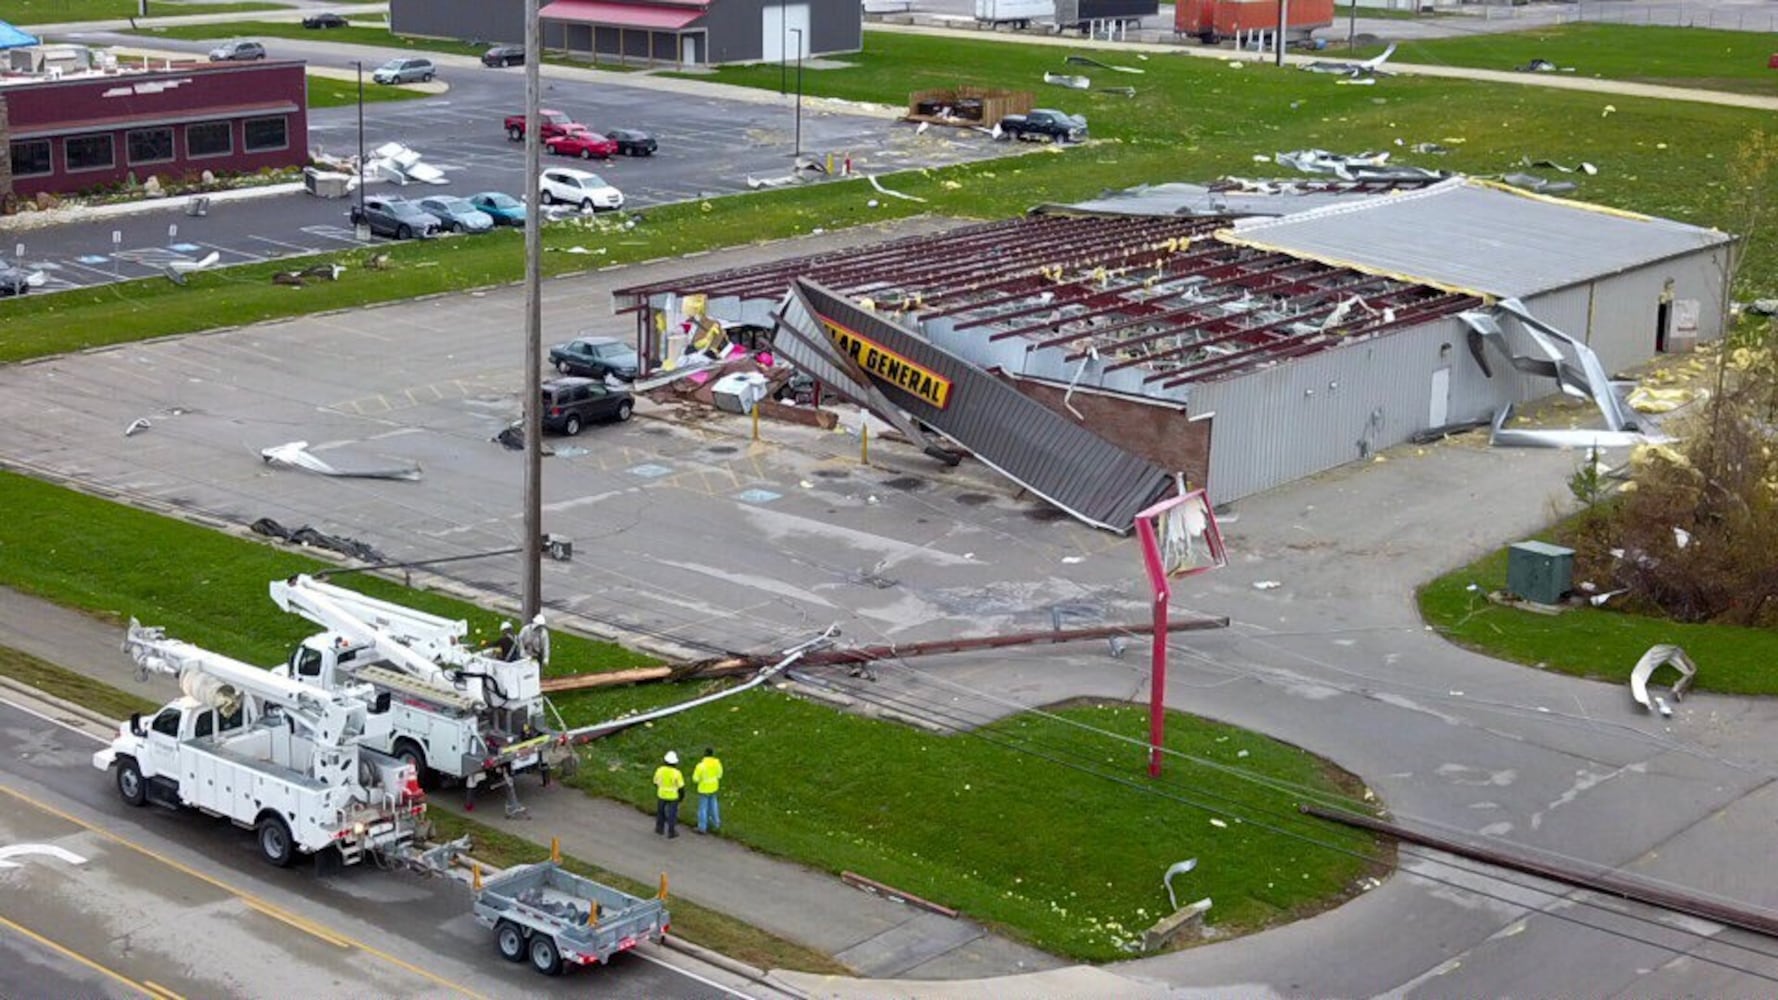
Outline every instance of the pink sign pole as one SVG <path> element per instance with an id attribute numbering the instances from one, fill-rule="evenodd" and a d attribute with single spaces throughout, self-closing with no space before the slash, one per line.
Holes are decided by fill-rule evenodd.
<path id="1" fill-rule="evenodd" d="M 1149 773 L 1152 778 L 1161 775 L 1161 749 L 1164 740 L 1166 671 L 1168 654 L 1168 621 L 1171 590 L 1151 517 L 1139 517 L 1135 522 L 1153 595 L 1153 628 L 1151 667 L 1151 701 Z"/>
<path id="2" fill-rule="evenodd" d="M 1193 575 L 1223 566 L 1226 558 L 1214 513 L 1204 490 L 1198 489 L 1163 500 L 1140 512 L 1134 521 L 1153 595 L 1153 618 L 1149 776 L 1160 777 L 1164 739 L 1166 672 L 1168 657 L 1168 630 L 1172 577 Z M 1157 534 L 1157 524 L 1166 532 L 1165 543 Z"/>

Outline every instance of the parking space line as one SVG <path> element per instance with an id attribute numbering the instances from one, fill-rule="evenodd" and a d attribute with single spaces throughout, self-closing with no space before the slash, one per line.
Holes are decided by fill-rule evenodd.
<path id="1" fill-rule="evenodd" d="M 254 234 L 250 234 L 245 238 L 260 241 L 294 250 L 305 254 L 315 252 L 316 248 L 282 241 Z"/>
<path id="2" fill-rule="evenodd" d="M 282 914 L 292 926 L 310 933 L 305 919 L 270 902 L 110 831 L 9 787 L 0 784 L 0 793 L 41 811 L 57 817 L 214 887 L 269 915 Z M 480 997 L 476 991 L 370 945 L 330 931 L 329 936 L 429 981 L 466 996 Z M 128 982 L 150 996 L 159 995 L 139 984 L 62 948 L 58 945 L 0 917 L 5 922 L 21 932 L 98 970 Z"/>
<path id="3" fill-rule="evenodd" d="M 0 925 L 9 929 L 83 966 L 124 984 L 149 997 L 159 999 L 165 995 L 104 965 L 22 925 L 1 915 Z"/>

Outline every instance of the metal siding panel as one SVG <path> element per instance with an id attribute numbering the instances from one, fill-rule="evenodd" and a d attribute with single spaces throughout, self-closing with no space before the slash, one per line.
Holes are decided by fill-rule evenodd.
<path id="1" fill-rule="evenodd" d="M 853 0 L 809 0 L 811 11 L 811 54 L 815 56 L 856 52 L 862 50 L 862 4 Z"/>
<path id="2" fill-rule="evenodd" d="M 765 5 L 757 0 L 726 0 L 709 5 L 704 21 L 710 53 L 705 57 L 710 64 L 753 62 L 763 58 L 762 10 Z"/>
<path id="3" fill-rule="evenodd" d="M 392 31 L 398 34 L 521 45 L 524 40 L 524 3 L 520 0 L 391 0 L 389 17 Z"/>

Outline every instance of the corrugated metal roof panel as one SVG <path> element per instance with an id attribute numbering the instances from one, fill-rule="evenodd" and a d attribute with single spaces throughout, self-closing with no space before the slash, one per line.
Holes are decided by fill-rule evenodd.
<path id="1" fill-rule="evenodd" d="M 1252 219 L 1236 223 L 1231 238 L 1244 244 L 1501 297 L 1522 297 L 1595 279 L 1649 263 L 1726 243 L 1732 238 L 1714 230 L 1542 196 L 1518 193 L 1470 180 L 1454 179 L 1420 191 L 1328 207 L 1275 219 Z"/>
<path id="2" fill-rule="evenodd" d="M 873 382 L 891 402 L 970 449 L 980 460 L 1087 523 L 1121 532 L 1131 530 L 1136 513 L 1173 488 L 1173 475 L 1027 397 L 985 371 L 877 314 L 806 279 L 797 279 L 794 292 L 820 320 L 893 353 L 890 362 L 930 373 L 948 382 L 941 406 L 929 401 L 932 390 L 920 395 L 894 384 L 880 364 Z"/>

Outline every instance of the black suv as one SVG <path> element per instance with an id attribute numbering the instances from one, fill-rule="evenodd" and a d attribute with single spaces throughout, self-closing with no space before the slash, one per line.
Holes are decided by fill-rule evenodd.
<path id="1" fill-rule="evenodd" d="M 541 385 L 542 423 L 545 430 L 575 436 L 586 423 L 596 420 L 628 421 L 633 411 L 633 401 L 629 391 L 607 387 L 603 382 L 579 377 L 570 377 L 546 381 Z"/>

